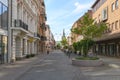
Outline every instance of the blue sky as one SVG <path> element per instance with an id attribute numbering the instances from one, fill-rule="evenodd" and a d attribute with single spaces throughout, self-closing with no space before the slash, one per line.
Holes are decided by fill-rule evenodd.
<path id="1" fill-rule="evenodd" d="M 63 30 L 64 28 L 65 30 L 66 36 L 68 36 L 70 32 L 70 30 L 74 22 L 79 18 L 89 9 L 90 9 L 91 5 L 96 1 L 94 0 L 45 0 L 46 9 L 47 19 L 47 24 L 49 24 L 51 28 L 51 30 L 54 35 L 56 41 L 60 41 L 61 39 L 62 34 Z"/>

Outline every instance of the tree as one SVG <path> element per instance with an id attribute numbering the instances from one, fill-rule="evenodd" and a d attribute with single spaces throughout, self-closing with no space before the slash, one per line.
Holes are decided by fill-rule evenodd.
<path id="1" fill-rule="evenodd" d="M 67 49 L 67 45 L 68 43 L 66 38 L 63 38 L 61 42 L 61 43 L 65 49 L 66 47 Z"/>
<path id="2" fill-rule="evenodd" d="M 107 28 L 106 24 L 103 22 L 98 23 L 100 24 L 95 23 L 95 22 L 91 17 L 90 18 L 88 14 L 85 14 L 85 15 L 81 21 L 80 19 L 80 26 L 78 26 L 78 27 L 71 30 L 73 33 L 78 34 L 83 36 L 83 40 L 80 41 L 80 43 L 82 47 L 81 49 L 82 49 L 84 56 L 87 56 L 89 50 L 94 44 L 94 38 L 96 38 L 101 37 L 103 33 Z"/>
<path id="3" fill-rule="evenodd" d="M 78 49 L 78 42 L 74 42 L 73 45 L 74 51 L 77 51 Z"/>
<path id="4" fill-rule="evenodd" d="M 60 49 L 61 47 L 60 43 L 58 43 L 56 47 L 58 48 L 56 49 Z"/>

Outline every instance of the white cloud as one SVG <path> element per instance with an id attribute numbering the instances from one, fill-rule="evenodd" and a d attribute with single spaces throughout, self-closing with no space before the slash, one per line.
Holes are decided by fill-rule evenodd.
<path id="1" fill-rule="evenodd" d="M 71 13 L 66 15 L 65 17 L 69 17 L 73 15 L 76 15 L 81 13 L 82 15 L 82 12 L 86 12 L 83 10 L 87 10 L 90 9 L 92 4 L 93 4 L 93 2 L 84 4 L 80 4 L 79 2 L 75 2 L 74 4 L 75 8 L 72 12 L 71 10 Z"/>
<path id="2" fill-rule="evenodd" d="M 92 3 L 82 4 L 81 4 L 78 2 L 77 2 L 74 4 L 76 8 L 75 9 L 73 12 L 74 13 L 79 13 L 84 10 L 87 9 L 89 9 L 90 8 Z"/>

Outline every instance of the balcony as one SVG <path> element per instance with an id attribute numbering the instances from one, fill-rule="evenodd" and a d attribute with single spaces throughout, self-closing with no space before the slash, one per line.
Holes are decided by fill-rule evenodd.
<path id="1" fill-rule="evenodd" d="M 45 6 L 44 2 L 43 1 L 41 4 L 44 8 Z"/>
<path id="2" fill-rule="evenodd" d="M 19 20 L 15 20 L 14 23 L 15 25 L 13 26 L 21 28 L 27 31 L 28 31 L 28 25 L 21 20 L 17 19 Z"/>
<path id="3" fill-rule="evenodd" d="M 38 37 L 41 38 L 41 37 L 38 33 L 34 33 L 34 37 Z"/>
<path id="4" fill-rule="evenodd" d="M 47 17 L 45 15 L 45 21 L 47 21 Z"/>
<path id="5" fill-rule="evenodd" d="M 44 11 L 42 14 L 41 12 L 41 16 L 46 20 L 44 21 L 47 21 L 47 17 Z"/>
<path id="6" fill-rule="evenodd" d="M 47 39 L 45 36 L 41 36 L 41 39 L 42 41 L 46 41 Z"/>
<path id="7" fill-rule="evenodd" d="M 40 25 L 42 29 L 46 30 L 46 25 L 47 24 L 43 23 Z"/>

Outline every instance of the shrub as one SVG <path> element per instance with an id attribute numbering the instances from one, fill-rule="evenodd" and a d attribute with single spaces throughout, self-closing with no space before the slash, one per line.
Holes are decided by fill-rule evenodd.
<path id="1" fill-rule="evenodd" d="M 27 53 L 26 58 L 34 57 L 36 55 L 34 54 L 28 54 Z"/>
<path id="2" fill-rule="evenodd" d="M 30 54 L 31 57 L 34 57 L 36 55 L 34 54 Z"/>
<path id="3" fill-rule="evenodd" d="M 29 53 L 28 55 L 27 53 L 26 58 L 30 58 L 31 57 Z"/>
<path id="4" fill-rule="evenodd" d="M 96 57 L 76 57 L 77 60 L 98 60 L 100 58 Z"/>

